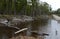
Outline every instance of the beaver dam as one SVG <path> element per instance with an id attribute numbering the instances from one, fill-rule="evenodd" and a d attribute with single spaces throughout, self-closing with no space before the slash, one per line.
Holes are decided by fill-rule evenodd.
<path id="1" fill-rule="evenodd" d="M 28 38 L 30 38 L 32 36 L 32 38 L 35 38 L 36 36 L 35 34 L 37 33 L 38 34 L 37 32 L 39 31 L 39 26 L 43 26 L 43 25 L 46 25 L 48 23 L 49 18 L 43 19 L 42 18 L 34 18 L 29 16 L 11 17 L 10 18 L 8 17 L 8 18 L 7 17 L 4 17 L 4 18 L 0 18 L 0 37 L 1 39 L 25 39 L 23 37 L 26 37 L 27 38 L 26 36 L 29 36 Z M 35 32 L 36 32 L 36 33 Z M 32 33 L 33 33 L 33 34 Z M 35 33 L 35 34 L 34 33 Z M 21 38 L 22 37 L 22 38 Z"/>

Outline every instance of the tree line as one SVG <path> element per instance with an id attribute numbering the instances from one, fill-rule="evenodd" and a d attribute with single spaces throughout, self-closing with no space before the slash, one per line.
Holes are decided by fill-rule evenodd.
<path id="1" fill-rule="evenodd" d="M 58 10 L 52 11 L 51 15 L 52 14 L 55 14 L 60 16 L 60 8 L 56 9 Z"/>
<path id="2" fill-rule="evenodd" d="M 16 15 L 22 15 L 35 16 L 45 14 L 43 15 L 47 14 L 51 14 L 50 13 L 52 9 L 50 5 L 48 3 L 44 2 L 39 2 L 39 0 L 0 0 L 0 14 L 6 14 L 13 15 L 11 14 Z"/>

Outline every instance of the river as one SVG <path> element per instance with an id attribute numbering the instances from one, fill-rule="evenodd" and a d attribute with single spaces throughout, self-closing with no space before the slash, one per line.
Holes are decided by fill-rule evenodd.
<path id="1" fill-rule="evenodd" d="M 48 36 L 44 36 L 44 39 L 60 39 L 60 23 L 58 21 L 54 20 L 49 20 L 47 25 L 41 26 L 39 28 L 39 33 L 48 33 L 50 35 Z"/>

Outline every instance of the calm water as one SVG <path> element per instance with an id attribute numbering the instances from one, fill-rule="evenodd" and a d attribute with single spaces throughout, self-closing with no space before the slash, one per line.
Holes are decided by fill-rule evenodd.
<path id="1" fill-rule="evenodd" d="M 44 36 L 45 39 L 60 39 L 60 23 L 58 21 L 54 20 L 49 20 L 47 25 L 41 26 L 39 28 L 39 33 L 48 33 L 50 35 L 48 36 Z"/>

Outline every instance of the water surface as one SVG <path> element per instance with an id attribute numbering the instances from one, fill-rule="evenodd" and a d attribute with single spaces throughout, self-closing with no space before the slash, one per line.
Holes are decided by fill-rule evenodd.
<path id="1" fill-rule="evenodd" d="M 58 21 L 54 20 L 50 20 L 49 22 L 48 20 L 48 24 L 44 26 L 41 26 L 39 29 L 39 33 L 48 33 L 49 35 L 50 36 L 45 36 L 45 38 L 43 39 L 60 39 L 60 23 Z"/>

